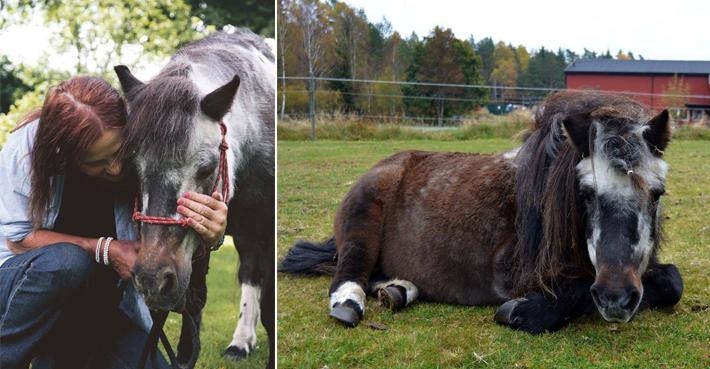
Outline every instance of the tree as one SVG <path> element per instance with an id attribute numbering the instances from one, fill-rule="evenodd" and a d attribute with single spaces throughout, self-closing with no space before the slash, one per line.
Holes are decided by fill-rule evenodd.
<path id="1" fill-rule="evenodd" d="M 519 67 L 516 66 L 516 59 L 515 50 L 509 45 L 507 45 L 501 41 L 495 47 L 493 55 L 493 69 L 491 73 L 491 77 L 494 88 L 493 100 L 505 99 L 509 99 L 513 97 L 515 91 L 510 89 L 505 89 L 501 92 L 494 91 L 497 86 L 512 87 L 516 85 L 518 78 L 518 73 Z"/>
<path id="2" fill-rule="evenodd" d="M 274 37 L 274 4 L 272 1 L 256 0 L 188 0 L 191 10 L 191 14 L 199 19 L 206 25 L 211 25 L 219 29 L 226 25 L 230 25 L 240 27 L 246 27 L 266 37 Z M 281 6 L 281 0 L 278 5 Z"/>
<path id="3" fill-rule="evenodd" d="M 633 58 L 632 59 L 633 54 L 630 56 L 626 54 L 621 50 L 619 50 L 616 56 L 616 59 L 619 60 L 632 60 Z"/>
<path id="4" fill-rule="evenodd" d="M 559 50 L 557 54 L 547 50 L 543 47 L 531 56 L 527 69 L 520 80 L 523 87 L 534 87 L 548 89 L 561 89 L 565 87 L 564 70 L 566 66 L 565 59 L 565 51 Z M 545 91 L 529 91 L 525 93 L 525 103 L 535 102 L 540 100 L 548 93 Z"/>
<path id="5" fill-rule="evenodd" d="M 279 62 L 278 67 L 281 72 L 281 82 L 282 86 L 281 91 L 282 97 L 280 111 L 280 119 L 283 120 L 285 112 L 287 91 L 286 82 L 286 55 L 290 53 L 292 43 L 286 41 L 286 36 L 289 28 L 288 15 L 291 4 L 291 0 L 279 0 L 277 18 L 278 31 L 277 29 L 278 56 Z"/>
<path id="6" fill-rule="evenodd" d="M 17 74 L 17 69 L 5 55 L 0 57 L 0 113 L 7 113 L 14 101 L 20 97 L 26 92 L 30 90 L 30 86 L 24 83 Z"/>
<path id="7" fill-rule="evenodd" d="M 76 61 L 74 70 L 76 74 L 85 73 L 102 74 L 106 77 L 113 79 L 112 65 L 121 63 L 135 65 L 141 62 L 145 56 L 161 56 L 170 54 L 182 43 L 196 38 L 199 34 L 193 26 L 189 6 L 182 0 L 18 0 L 7 6 L 7 13 L 14 14 L 13 21 L 20 23 L 31 21 L 33 12 L 39 14 L 44 18 L 46 25 L 58 29 L 52 42 L 54 50 L 48 50 L 48 54 L 57 54 L 66 52 L 74 55 Z"/>
<path id="8" fill-rule="evenodd" d="M 363 70 L 367 63 L 366 55 L 369 27 L 366 20 L 352 8 L 345 3 L 334 1 L 332 7 L 334 30 L 335 58 L 331 73 L 334 78 L 349 79 L 363 78 Z M 346 113 L 358 112 L 355 95 L 360 91 L 351 81 L 331 81 L 330 87 L 340 92 L 342 97 L 342 110 Z"/>
<path id="9" fill-rule="evenodd" d="M 443 118 L 468 111 L 482 102 L 486 91 L 478 88 L 460 87 L 449 85 L 471 85 L 480 83 L 479 73 L 481 61 L 474 53 L 472 46 L 467 42 L 456 39 L 450 29 L 443 29 L 437 26 L 432 32 L 416 50 L 414 55 L 414 59 L 408 71 L 407 81 L 439 84 L 443 85 L 430 85 L 416 84 L 407 86 L 403 89 L 404 95 L 416 97 L 404 100 L 409 110 L 416 114 L 435 115 L 439 126 L 443 124 Z M 430 99 L 421 99 L 426 96 Z"/>
<path id="10" fill-rule="evenodd" d="M 325 55 L 325 51 L 327 48 L 326 39 L 332 32 L 327 10 L 318 0 L 298 0 L 293 3 L 291 15 L 299 29 L 302 37 L 302 48 L 300 53 L 306 73 L 309 78 L 307 82 L 309 101 L 309 118 L 311 122 L 311 139 L 315 140 L 316 136 L 315 127 L 315 118 L 316 102 L 315 98 L 316 86 L 316 79 L 327 66 L 322 60 Z"/>
<path id="11" fill-rule="evenodd" d="M 670 109 L 673 119 L 679 119 L 681 110 L 689 100 L 687 96 L 691 94 L 690 86 L 684 79 L 676 74 L 674 74 L 673 78 L 664 86 L 663 91 L 662 104 Z"/>
<path id="12" fill-rule="evenodd" d="M 0 114 L 0 148 L 4 144 L 9 133 L 26 115 L 41 106 L 44 95 L 44 91 L 37 88 L 35 90 L 24 94 L 23 96 L 14 101 L 7 114 Z"/>
<path id="13" fill-rule="evenodd" d="M 479 56 L 481 60 L 481 65 L 480 72 L 484 83 L 492 86 L 493 82 L 491 75 L 493 71 L 494 67 L 494 60 L 495 44 L 490 37 L 487 37 L 482 39 L 482 40 L 475 44 L 475 51 Z"/>

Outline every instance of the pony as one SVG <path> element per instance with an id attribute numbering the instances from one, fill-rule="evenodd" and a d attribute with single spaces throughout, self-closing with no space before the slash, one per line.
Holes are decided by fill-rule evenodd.
<path id="1" fill-rule="evenodd" d="M 518 149 L 494 155 L 413 151 L 401 152 L 381 161 L 356 181 L 342 202 L 335 217 L 333 238 L 321 244 L 300 240 L 288 252 L 278 271 L 300 274 L 333 273 L 329 295 L 330 316 L 348 327 L 355 327 L 363 317 L 367 293 L 392 310 L 399 310 L 419 299 L 445 303 L 469 305 L 499 305 L 493 318 L 497 323 L 533 334 L 557 331 L 576 318 L 597 310 L 607 322 L 628 322 L 640 309 L 672 306 L 679 301 L 684 286 L 677 266 L 659 263 L 657 254 L 662 241 L 660 200 L 668 167 L 662 156 L 670 139 L 669 115 L 666 110 L 655 116 L 643 105 L 627 97 L 599 93 L 562 91 L 549 95 L 535 113 L 533 123 Z"/>
<path id="2" fill-rule="evenodd" d="M 192 321 L 183 322 L 178 357 L 181 363 L 194 367 L 200 343 L 190 342 L 190 336 L 198 335 L 201 311 L 206 299 L 206 274 L 209 255 L 195 233 L 185 228 L 177 211 L 177 198 L 187 190 L 208 194 L 221 188 L 229 209 L 226 234 L 233 236 L 240 260 L 238 275 L 241 285 L 240 315 L 233 338 L 225 353 L 228 358 L 237 360 L 246 356 L 256 348 L 256 325 L 260 319 L 269 337 L 270 354 L 267 367 L 274 367 L 275 284 L 274 279 L 275 180 L 274 135 L 275 56 L 261 37 L 245 29 L 237 29 L 233 34 L 217 33 L 186 45 L 176 52 L 165 67 L 148 83 L 141 82 L 123 65 L 114 68 L 128 102 L 129 118 L 125 131 L 126 151 L 131 158 L 140 187 L 134 219 L 143 222 L 140 232 L 141 246 L 134 268 L 134 284 L 151 309 L 187 311 Z M 192 346 L 192 354 L 180 354 Z"/>

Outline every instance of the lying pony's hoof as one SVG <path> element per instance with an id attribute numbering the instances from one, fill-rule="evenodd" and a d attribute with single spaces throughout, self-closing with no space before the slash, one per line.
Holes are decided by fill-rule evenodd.
<path id="1" fill-rule="evenodd" d="M 389 285 L 388 287 L 382 288 L 377 291 L 377 296 L 380 303 L 387 308 L 393 311 L 397 311 L 400 310 L 406 306 L 406 291 L 402 286 Z"/>
<path id="2" fill-rule="evenodd" d="M 347 300 L 343 303 L 336 303 L 331 310 L 330 316 L 343 324 L 348 327 L 356 327 L 359 323 L 362 318 L 363 313 L 359 306 L 355 302 L 351 300 Z"/>
<path id="3" fill-rule="evenodd" d="M 516 299 L 512 299 L 506 302 L 499 307 L 496 311 L 494 317 L 495 322 L 503 325 L 514 326 L 518 323 L 519 317 L 514 317 L 513 313 L 516 307 L 522 302 L 528 300 L 524 298 L 518 298 Z"/>
<path id="4" fill-rule="evenodd" d="M 513 299 L 502 304 L 496 311 L 493 319 L 499 324 L 507 326 L 513 329 L 524 331 L 535 335 L 547 332 L 553 332 L 559 330 L 568 323 L 563 316 L 553 309 L 547 301 L 544 295 L 540 293 L 529 293 L 524 297 Z"/>

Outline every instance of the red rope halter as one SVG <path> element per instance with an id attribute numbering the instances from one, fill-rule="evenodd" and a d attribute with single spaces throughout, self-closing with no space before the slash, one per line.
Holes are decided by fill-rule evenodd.
<path id="1" fill-rule="evenodd" d="M 217 177 L 213 187 L 212 192 L 216 191 L 221 179 L 222 185 L 222 192 L 223 201 L 227 203 L 230 189 L 230 184 L 228 172 L 228 168 L 226 154 L 228 147 L 226 139 L 227 128 L 223 121 L 219 122 L 222 140 L 219 146 L 220 154 Z M 187 228 L 189 224 L 189 218 L 183 218 L 177 219 L 165 217 L 153 216 L 149 216 L 142 214 L 139 210 L 139 196 L 137 196 L 134 203 L 134 212 L 132 217 L 134 221 L 140 223 L 164 225 L 178 225 L 184 228 Z"/>

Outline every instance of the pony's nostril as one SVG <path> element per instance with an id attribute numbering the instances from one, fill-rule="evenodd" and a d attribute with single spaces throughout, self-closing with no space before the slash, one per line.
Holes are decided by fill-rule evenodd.
<path id="1" fill-rule="evenodd" d="M 600 287 L 597 285 L 595 284 L 591 286 L 590 291 L 590 292 L 595 303 L 598 305 L 600 304 L 600 297 L 599 299 L 600 293 Z"/>
<path id="2" fill-rule="evenodd" d="M 628 311 L 634 310 L 640 299 L 640 293 L 638 290 L 634 289 L 630 291 L 629 291 L 624 303 L 620 304 L 622 308 Z"/>
<path id="3" fill-rule="evenodd" d="M 159 288 L 159 294 L 163 295 L 171 293 L 174 288 L 175 288 L 177 279 L 175 274 L 176 273 L 170 270 L 166 270 L 163 275 L 162 282 Z"/>

